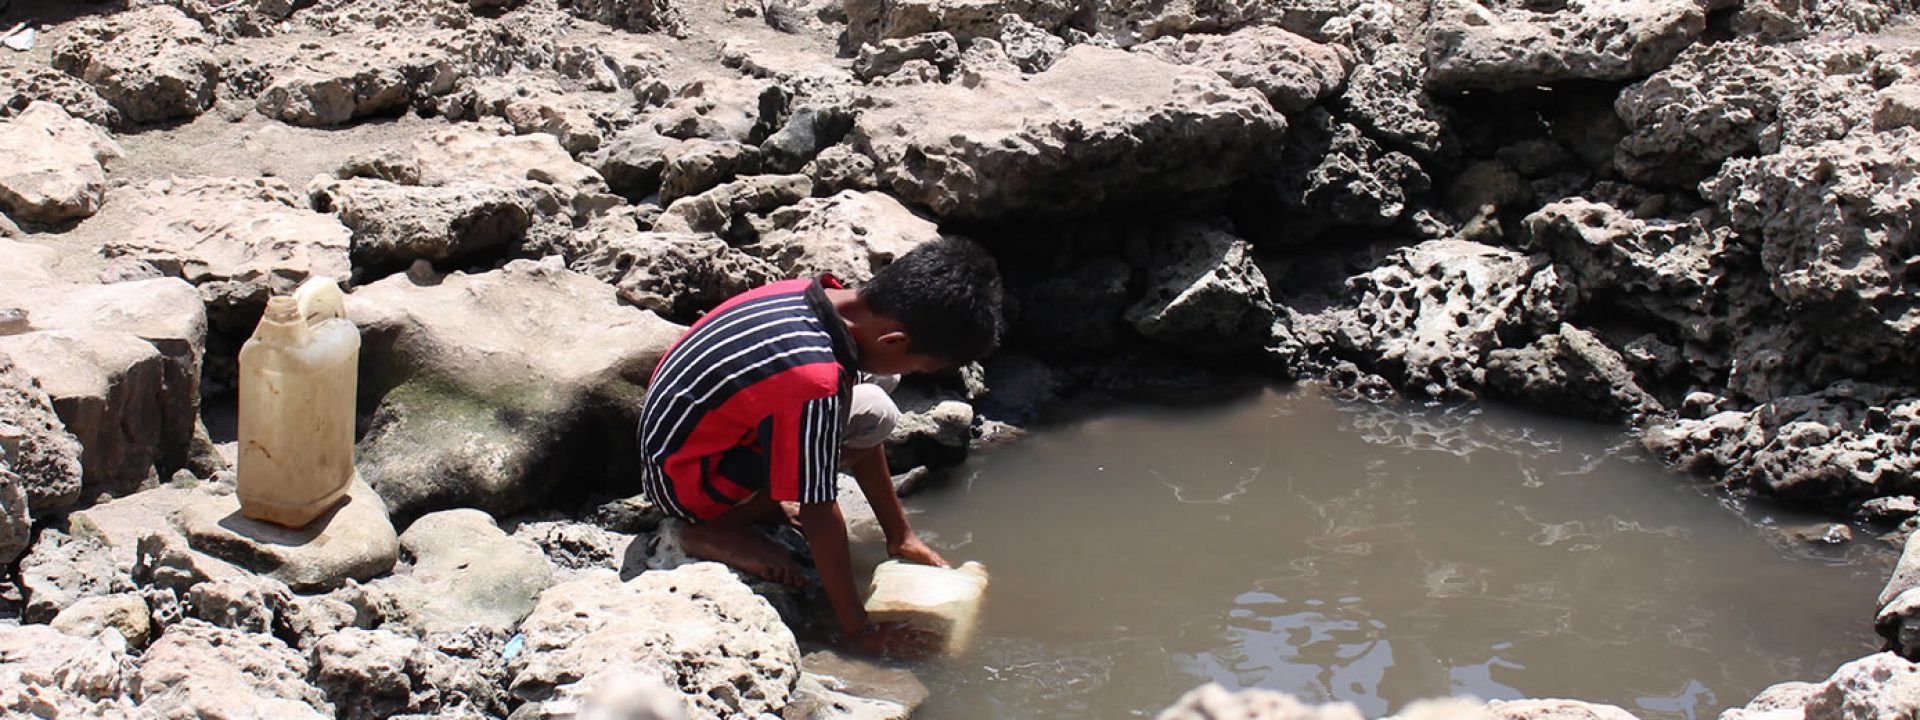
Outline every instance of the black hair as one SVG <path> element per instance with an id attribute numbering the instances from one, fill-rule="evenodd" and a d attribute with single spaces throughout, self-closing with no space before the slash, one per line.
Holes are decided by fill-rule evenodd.
<path id="1" fill-rule="evenodd" d="M 910 351 L 960 364 L 976 361 L 992 352 L 998 345 L 1001 328 L 1002 283 L 996 261 L 979 244 L 963 238 L 947 236 L 915 248 L 876 272 L 873 279 L 859 289 L 859 295 L 873 311 L 901 322 L 910 337 Z"/>

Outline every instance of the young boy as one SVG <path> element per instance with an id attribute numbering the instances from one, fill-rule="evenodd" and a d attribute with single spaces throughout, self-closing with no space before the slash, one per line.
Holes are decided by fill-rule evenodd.
<path id="1" fill-rule="evenodd" d="M 687 553 L 792 586 L 802 583 L 801 569 L 787 552 L 752 526 L 797 519 L 845 640 L 871 654 L 901 649 L 913 639 L 900 627 L 877 627 L 869 623 L 854 585 L 845 523 L 835 497 L 837 469 L 847 466 L 881 522 L 891 557 L 939 566 L 948 564 L 912 532 L 893 487 L 882 446 L 898 412 L 882 388 L 858 382 L 859 374 L 890 375 L 948 369 L 984 357 L 997 345 L 1002 291 L 994 259 L 970 241 L 946 238 L 920 246 L 882 269 L 856 292 L 831 278 L 777 282 L 733 297 L 696 322 L 663 357 L 650 383 L 638 431 L 645 494 L 685 523 L 679 537 Z"/>

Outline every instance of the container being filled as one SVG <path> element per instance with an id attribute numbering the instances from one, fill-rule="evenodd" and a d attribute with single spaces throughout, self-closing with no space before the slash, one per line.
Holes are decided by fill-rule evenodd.
<path id="1" fill-rule="evenodd" d="M 292 296 L 270 297 L 266 312 L 240 354 L 238 433 L 239 453 L 237 492 L 244 516 L 295 528 L 302 527 L 332 508 L 346 494 L 353 476 L 354 415 L 360 338 L 357 328 L 345 316 L 343 294 L 332 278 L 314 277 L 302 284 Z"/>
<path id="2" fill-rule="evenodd" d="M 870 595 L 865 606 L 871 620 L 877 622 L 903 622 L 935 633 L 940 639 L 944 654 L 954 657 L 964 654 L 972 640 L 989 578 L 986 568 L 978 562 L 968 562 L 956 568 L 943 568 L 889 559 L 878 565 L 874 571 Z"/>

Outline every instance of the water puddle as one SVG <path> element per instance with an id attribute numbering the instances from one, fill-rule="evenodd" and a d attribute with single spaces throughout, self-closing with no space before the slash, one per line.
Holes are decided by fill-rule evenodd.
<path id="1" fill-rule="evenodd" d="M 1776 541 L 1758 525 L 1800 520 L 1729 509 L 1722 500 L 1645 457 L 1625 435 L 1607 429 L 1500 409 L 1393 407 L 1338 402 L 1309 389 L 1271 389 L 1231 404 L 1201 410 L 1125 409 L 1043 431 L 1011 448 L 972 460 L 949 485 L 914 500 L 916 525 L 952 560 L 982 560 L 995 575 L 975 652 L 963 660 L 920 669 L 934 696 L 915 718 L 1149 718 L 1201 681 L 1284 690 L 1312 700 L 1351 700 L 1372 718 L 1415 699 L 1454 693 L 1489 698 L 1562 697 L 1617 704 L 1647 719 L 1709 718 L 1778 681 L 1816 678 L 1880 646 L 1868 624 L 1893 554 L 1870 537 L 1835 551 Z"/>

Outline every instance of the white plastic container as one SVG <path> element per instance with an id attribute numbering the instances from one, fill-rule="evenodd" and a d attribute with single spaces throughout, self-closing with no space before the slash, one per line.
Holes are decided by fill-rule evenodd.
<path id="1" fill-rule="evenodd" d="M 865 606 L 872 622 L 904 622 L 940 635 L 945 655 L 956 657 L 964 653 L 971 644 L 989 579 L 986 568 L 975 561 L 951 569 L 894 560 L 888 560 L 878 565 L 874 573 L 870 594 Z"/>
<path id="2" fill-rule="evenodd" d="M 354 417 L 360 337 L 357 328 L 345 317 L 343 293 L 330 277 L 311 277 L 291 296 L 270 297 L 266 313 L 240 352 L 238 496 L 244 516 L 298 529 L 333 507 L 347 492 L 353 476 Z"/>

